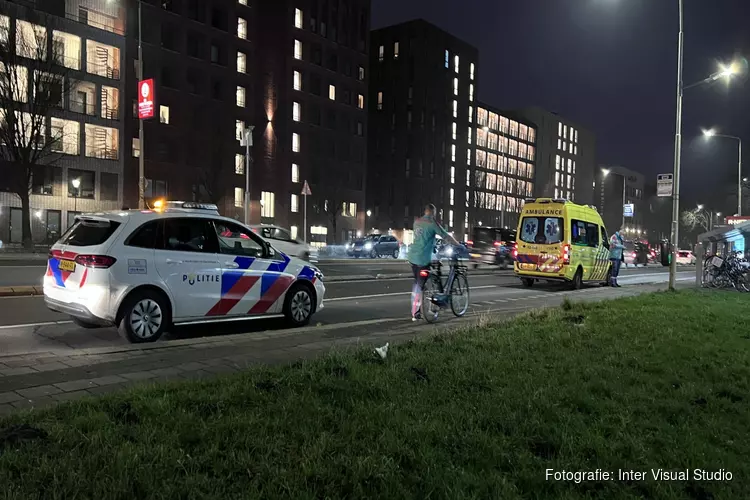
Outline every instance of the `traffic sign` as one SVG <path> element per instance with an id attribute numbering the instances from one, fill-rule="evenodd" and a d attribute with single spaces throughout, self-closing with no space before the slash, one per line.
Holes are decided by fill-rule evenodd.
<path id="1" fill-rule="evenodd" d="M 634 215 L 634 204 L 624 204 L 623 207 L 623 215 L 626 217 L 633 217 Z"/>
<path id="2" fill-rule="evenodd" d="M 657 174 L 657 197 L 671 197 L 673 192 L 673 174 Z"/>
<path id="3" fill-rule="evenodd" d="M 301 194 L 307 196 L 311 195 L 311 191 L 309 185 L 307 181 L 305 181 L 304 184 Z"/>

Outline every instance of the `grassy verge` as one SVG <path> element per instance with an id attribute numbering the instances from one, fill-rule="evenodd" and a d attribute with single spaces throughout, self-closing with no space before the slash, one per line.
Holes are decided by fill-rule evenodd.
<path id="1" fill-rule="evenodd" d="M 105 398 L 74 403 L 0 420 L 0 429 L 22 422 L 45 431 L 48 436 L 0 446 L 0 477 L 4 498 L 171 498 L 479 498 L 745 498 L 750 484 L 750 389 L 750 335 L 747 328 L 748 295 L 690 293 L 665 293 L 599 304 L 566 304 L 555 311 L 527 314 L 508 324 L 434 337 L 392 348 L 383 364 L 368 352 L 340 353 L 303 365 L 251 371 L 206 382 L 140 388 Z M 732 481 L 654 481 L 649 469 L 731 471 Z M 592 471 L 600 468 L 616 475 L 613 481 L 546 482 L 545 470 Z M 618 469 L 650 472 L 644 481 L 617 479 Z"/>

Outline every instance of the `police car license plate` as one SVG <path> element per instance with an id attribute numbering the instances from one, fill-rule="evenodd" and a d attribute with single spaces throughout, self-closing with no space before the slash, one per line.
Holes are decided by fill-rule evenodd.
<path id="1" fill-rule="evenodd" d="M 63 271 L 74 272 L 76 267 L 76 263 L 74 261 L 68 260 L 60 260 L 58 265 L 59 269 Z"/>
<path id="2" fill-rule="evenodd" d="M 473 258 L 479 258 L 482 256 L 479 254 L 473 253 L 469 255 Z"/>

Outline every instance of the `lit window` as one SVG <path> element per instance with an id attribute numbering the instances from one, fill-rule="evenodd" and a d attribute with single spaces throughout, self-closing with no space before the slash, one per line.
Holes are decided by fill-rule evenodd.
<path id="1" fill-rule="evenodd" d="M 300 72 L 295 70 L 294 73 L 294 81 L 293 86 L 294 84 L 294 90 L 301 91 L 302 89 L 302 76 Z"/>
<path id="2" fill-rule="evenodd" d="M 241 141 L 243 140 L 245 131 L 245 125 L 244 121 L 240 120 L 236 120 L 235 136 L 236 140 Z"/>
<path id="3" fill-rule="evenodd" d="M 140 145 L 140 139 L 138 138 L 133 138 L 132 143 L 132 155 L 135 159 L 140 157 L 141 150 Z"/>
<path id="4" fill-rule="evenodd" d="M 457 136 L 457 125 L 454 121 L 452 124 L 452 139 L 455 140 L 456 140 Z"/>
<path id="5" fill-rule="evenodd" d="M 399 51 L 400 45 L 398 41 L 394 43 L 394 59 L 398 59 L 399 55 Z"/>
<path id="6" fill-rule="evenodd" d="M 444 64 L 446 69 L 449 68 L 450 62 L 449 63 L 450 59 L 449 50 L 446 49 L 445 52 L 445 59 Z"/>
<path id="7" fill-rule="evenodd" d="M 450 168 L 450 182 L 451 184 L 455 184 L 455 168 L 456 167 L 452 166 Z"/>
<path id="8" fill-rule="evenodd" d="M 359 93 L 357 101 L 359 110 L 360 109 L 364 109 L 365 106 L 364 101 L 364 96 L 361 94 L 360 95 Z"/>
<path id="9" fill-rule="evenodd" d="M 53 56 L 56 62 L 67 68 L 78 70 L 81 69 L 81 41 L 80 37 L 60 31 L 52 30 L 52 42 Z M 7 38 L 7 33 L 1 38 Z"/>
<path id="10" fill-rule="evenodd" d="M 292 194 L 291 197 L 291 212 L 296 214 L 299 210 L 299 196 L 296 194 Z"/>
<path id="11" fill-rule="evenodd" d="M 452 188 L 450 188 L 449 193 L 449 203 L 452 207 L 454 204 L 454 189 Z"/>
<path id="12" fill-rule="evenodd" d="M 336 100 L 336 89 L 334 85 L 329 85 L 329 93 L 328 95 L 330 100 Z"/>
<path id="13" fill-rule="evenodd" d="M 567 125 L 564 125 L 563 128 L 563 138 L 566 139 L 568 138 L 567 132 L 568 134 L 568 129 Z"/>
<path id="14" fill-rule="evenodd" d="M 160 105 L 160 110 L 159 115 L 160 119 L 160 123 L 167 124 L 169 124 L 170 120 L 170 111 L 169 107 L 164 105 Z"/>
<path id="15" fill-rule="evenodd" d="M 302 42 L 298 40 L 294 40 L 294 58 L 298 60 L 302 60 L 303 55 L 303 51 Z"/>
<path id="16" fill-rule="evenodd" d="M 453 226 L 454 218 L 454 213 L 452 209 L 450 210 L 449 211 L 449 221 L 448 226 L 451 227 Z"/>
<path id="17" fill-rule="evenodd" d="M 293 225 L 290 228 L 291 239 L 296 240 L 298 235 L 298 227 Z"/>
<path id="18" fill-rule="evenodd" d="M 559 138 L 558 137 L 557 144 L 557 148 L 558 150 L 562 150 L 563 149 L 562 144 L 562 140 Z"/>
<path id="19" fill-rule="evenodd" d="M 296 153 L 300 152 L 300 135 L 297 133 L 293 133 L 292 146 L 292 151 Z"/>
<path id="20" fill-rule="evenodd" d="M 378 110 L 382 110 L 383 108 L 383 93 L 382 91 L 377 93 L 377 108 Z"/>
<path id="21" fill-rule="evenodd" d="M 384 46 L 382 45 L 380 46 L 379 47 L 379 53 L 378 51 L 379 57 L 379 61 L 383 61 L 384 59 Z"/>
<path id="22" fill-rule="evenodd" d="M 238 0 L 238 3 L 242 5 L 247 5 L 247 0 Z"/>
<path id="23" fill-rule="evenodd" d="M 247 58 L 246 54 L 242 52 L 238 52 L 237 55 L 237 72 L 240 73 L 246 73 L 246 64 Z"/>
<path id="24" fill-rule="evenodd" d="M 16 24 L 16 54 L 23 57 L 42 60 L 46 59 L 47 35 L 46 28 L 42 26 L 37 25 L 24 21 L 18 20 Z"/>
<path id="25" fill-rule="evenodd" d="M 298 122 L 301 120 L 301 107 L 300 103 L 294 101 L 293 106 L 293 121 Z"/>
<path id="26" fill-rule="evenodd" d="M 244 175 L 245 171 L 245 157 L 243 154 L 237 153 L 235 155 L 235 174 L 240 175 Z"/>
<path id="27" fill-rule="evenodd" d="M 469 106 L 469 122 L 472 123 L 473 121 L 473 107 L 471 106 Z"/>
<path id="28" fill-rule="evenodd" d="M 453 85 L 454 95 L 458 96 L 459 95 L 458 84 L 458 78 L 454 78 Z"/>
<path id="29" fill-rule="evenodd" d="M 569 153 L 572 154 L 573 154 L 574 150 L 574 145 L 571 141 L 569 144 Z"/>
<path id="30" fill-rule="evenodd" d="M 359 81 L 364 81 L 365 79 L 365 68 L 361 66 L 359 66 L 358 69 L 358 77 Z"/>
<path id="31" fill-rule="evenodd" d="M 561 138 L 563 135 L 563 125 L 560 121 L 558 124 L 558 134 Z"/>
<path id="32" fill-rule="evenodd" d="M 475 65 L 476 64 L 472 63 L 470 65 L 470 79 L 473 80 L 474 80 L 475 69 Z"/>
<path id="33" fill-rule="evenodd" d="M 234 190 L 234 206 L 237 207 L 243 207 L 243 202 L 244 194 L 243 189 L 239 187 L 235 187 Z"/>
<path id="34" fill-rule="evenodd" d="M 456 145 L 454 144 L 455 145 L 451 145 L 451 157 L 453 162 L 457 161 L 456 160 Z"/>
<path id="35" fill-rule="evenodd" d="M 302 29 L 303 27 L 303 14 L 301 10 L 297 8 L 296 10 L 295 8 L 295 20 L 294 22 L 295 28 Z"/>
<path id="36" fill-rule="evenodd" d="M 273 218 L 275 211 L 275 196 L 273 192 L 265 192 L 265 191 L 261 193 L 261 217 L 268 218 Z"/>
<path id="37" fill-rule="evenodd" d="M 467 187 L 470 186 L 470 172 L 467 168 L 466 173 L 466 185 Z M 468 198 L 468 192 L 467 194 L 467 200 Z"/>
<path id="38" fill-rule="evenodd" d="M 455 99 L 453 102 L 453 117 L 456 118 L 457 118 L 458 108 L 458 103 Z"/>
<path id="39" fill-rule="evenodd" d="M 298 183 L 299 181 L 299 168 L 298 164 L 292 164 L 291 175 L 293 184 L 294 183 Z"/>
<path id="40" fill-rule="evenodd" d="M 578 140 L 578 132 L 576 129 L 575 132 L 574 140 L 577 144 Z"/>
<path id="41" fill-rule="evenodd" d="M 471 145 L 472 143 L 472 127 L 469 127 L 467 136 L 468 144 Z"/>
<path id="42" fill-rule="evenodd" d="M 574 150 L 574 155 L 577 155 L 577 145 L 575 145 Z"/>
<path id="43" fill-rule="evenodd" d="M 64 154 L 79 155 L 80 122 L 51 117 L 51 130 L 50 134 L 52 142 L 51 151 Z"/>
<path id="44" fill-rule="evenodd" d="M 473 101 L 474 97 L 474 85 L 472 84 L 470 84 L 469 91 L 469 100 L 472 101 Z"/>
<path id="45" fill-rule="evenodd" d="M 246 97 L 246 90 L 245 88 L 241 86 L 237 86 L 236 91 L 236 105 L 239 107 L 245 107 Z"/>
<path id="46" fill-rule="evenodd" d="M 456 73 L 459 73 L 459 57 L 460 56 L 456 55 L 454 57 L 454 69 Z"/>
<path id="47" fill-rule="evenodd" d="M 247 22 L 246 20 L 242 18 L 238 18 L 237 31 L 237 36 L 242 39 L 246 39 L 247 37 Z"/>

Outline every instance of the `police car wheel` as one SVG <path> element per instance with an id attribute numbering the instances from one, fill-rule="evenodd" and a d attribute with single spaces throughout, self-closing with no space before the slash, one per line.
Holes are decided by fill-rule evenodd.
<path id="1" fill-rule="evenodd" d="M 288 321 L 295 326 L 303 326 L 309 323 L 313 313 L 314 308 L 312 295 L 309 289 L 303 285 L 299 284 L 292 287 L 287 294 L 284 305 L 284 314 Z"/>
<path id="2" fill-rule="evenodd" d="M 127 298 L 122 308 L 118 328 L 119 333 L 132 343 L 144 343 L 157 341 L 165 331 L 170 322 L 168 303 L 162 295 L 150 290 L 136 292 Z"/>

